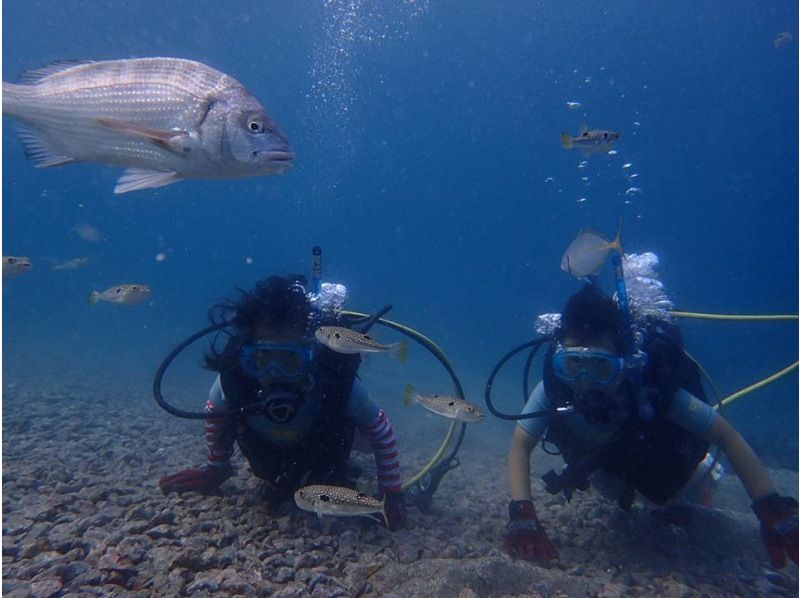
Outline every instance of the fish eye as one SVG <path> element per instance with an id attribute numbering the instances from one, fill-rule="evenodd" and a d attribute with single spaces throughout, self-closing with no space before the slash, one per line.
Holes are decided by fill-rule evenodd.
<path id="1" fill-rule="evenodd" d="M 263 123 L 260 119 L 256 118 L 252 118 L 248 120 L 247 125 L 248 130 L 252 133 L 259 134 L 264 132 L 265 128 Z"/>

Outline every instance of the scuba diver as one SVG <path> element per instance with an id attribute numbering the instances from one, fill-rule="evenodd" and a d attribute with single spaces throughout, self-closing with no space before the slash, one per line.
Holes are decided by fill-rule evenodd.
<path id="1" fill-rule="evenodd" d="M 557 446 L 566 464 L 559 475 L 552 471 L 543 477 L 551 494 L 563 492 L 568 500 L 575 490 L 587 490 L 591 484 L 616 501 L 622 509 L 630 509 L 637 492 L 655 505 L 664 505 L 677 498 L 689 499 L 716 461 L 708 446 L 716 445 L 724 452 L 752 500 L 752 508 L 761 525 L 761 535 L 773 568 L 784 567 L 787 556 L 798 563 L 798 504 L 795 499 L 779 495 L 763 465 L 742 436 L 705 401 L 696 364 L 684 356 L 680 331 L 671 321 L 651 318 L 638 326 L 643 333 L 636 340 L 622 308 L 592 282 L 568 299 L 544 359 L 542 381 L 533 389 L 520 416 L 506 416 L 517 420 L 508 455 L 508 481 L 511 497 L 505 547 L 512 557 L 542 562 L 560 556 L 537 517 L 530 491 L 531 453 L 540 440 Z"/>
<path id="2" fill-rule="evenodd" d="M 208 448 L 207 464 L 160 478 L 159 485 L 163 492 L 213 491 L 235 473 L 230 460 L 237 442 L 254 475 L 264 481 L 268 503 L 275 504 L 291 497 L 296 489 L 307 484 L 351 485 L 348 462 L 356 428 L 369 439 L 375 457 L 379 492 L 385 497 L 388 528 L 394 530 L 406 521 L 397 445 L 392 425 L 383 410 L 372 399 L 356 375 L 361 361 L 360 355 L 338 353 L 315 341 L 315 329 L 325 325 L 345 325 L 335 310 L 321 309 L 306 290 L 307 281 L 302 275 L 283 277 L 273 276 L 259 282 L 236 301 L 225 301 L 212 307 L 209 313 L 212 324 L 232 331 L 221 350 L 212 347 L 205 357 L 204 367 L 218 373 L 205 407 L 206 412 L 226 414 L 217 418 L 206 418 L 205 435 Z"/>

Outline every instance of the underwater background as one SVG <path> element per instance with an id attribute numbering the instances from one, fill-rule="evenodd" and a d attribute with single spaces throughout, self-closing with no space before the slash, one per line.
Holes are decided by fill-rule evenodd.
<path id="1" fill-rule="evenodd" d="M 20 73 L 61 59 L 166 56 L 199 60 L 238 79 L 261 101 L 289 139 L 297 155 L 294 168 L 281 177 L 190 182 L 118 196 L 111 192 L 121 169 L 92 164 L 41 170 L 27 162 L 8 118 L 3 121 L 3 254 L 32 257 L 31 272 L 3 283 L 3 383 L 18 388 L 86 386 L 152 406 L 152 418 L 169 418 L 151 399 L 152 376 L 166 352 L 206 323 L 207 307 L 270 274 L 309 273 L 311 246 L 323 247 L 323 280 L 347 285 L 350 309 L 371 312 L 391 303 L 389 318 L 419 330 L 440 344 L 453 363 L 470 400 L 482 406 L 484 385 L 491 368 L 506 351 L 535 336 L 533 324 L 538 313 L 557 312 L 580 284 L 559 269 L 562 252 L 582 227 L 589 226 L 612 238 L 623 219 L 622 244 L 628 253 L 654 252 L 660 257 L 659 276 L 677 309 L 727 314 L 798 313 L 798 68 L 796 3 L 752 2 L 507 2 L 443 1 L 174 2 L 12 1 L 3 3 L 3 80 L 13 81 Z M 724 395 L 765 377 L 798 359 L 797 323 L 681 321 L 687 348 L 704 366 Z M 769 466 L 797 470 L 798 382 L 797 371 L 733 403 L 725 413 Z M 374 357 L 362 369 L 365 380 L 392 418 L 414 422 L 401 403 L 407 382 L 427 392 L 449 392 L 447 376 L 414 346 L 405 366 Z M 201 410 L 212 375 L 199 368 L 203 342 L 183 354 L 164 382 L 168 397 L 185 408 Z M 585 157 L 559 144 L 561 130 L 577 136 L 581 125 L 620 132 L 616 155 Z M 151 300 L 135 306 L 87 305 L 88 291 L 133 282 L 151 285 Z M 506 446 L 512 426 L 488 416 L 485 425 L 468 429 L 467 440 Z M 518 365 L 505 371 L 495 402 L 512 413 L 522 406 Z M 88 266 L 74 271 L 51 270 L 52 263 L 87 256 Z M 198 461 L 204 454 L 201 424 L 196 422 Z M 610 267 L 600 273 L 605 290 L 613 291 Z M 486 475 L 500 478 L 502 456 Z M 773 42 L 784 31 L 794 36 L 786 43 Z M 78 232 L 96 231 L 89 241 Z"/>

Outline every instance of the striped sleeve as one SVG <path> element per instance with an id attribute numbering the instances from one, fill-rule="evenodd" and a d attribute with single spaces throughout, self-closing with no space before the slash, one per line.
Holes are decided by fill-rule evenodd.
<path id="1" fill-rule="evenodd" d="M 210 418 L 205 420 L 205 437 L 208 448 L 207 465 L 218 467 L 228 465 L 234 449 L 234 433 L 227 418 Z M 223 410 L 228 406 L 221 387 L 220 379 L 218 376 L 209 392 L 209 397 L 205 406 L 205 411 L 211 413 L 217 410 Z"/>
<path id="2" fill-rule="evenodd" d="M 379 491 L 383 494 L 401 492 L 399 456 L 395 436 L 391 423 L 382 409 L 379 409 L 377 414 L 367 426 L 360 426 L 360 430 L 370 441 L 374 453 L 378 476 Z"/>

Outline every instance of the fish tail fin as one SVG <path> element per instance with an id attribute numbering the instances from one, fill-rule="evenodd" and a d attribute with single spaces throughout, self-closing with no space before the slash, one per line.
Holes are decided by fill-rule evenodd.
<path id="1" fill-rule="evenodd" d="M 618 229 L 615 239 L 609 244 L 609 249 L 616 251 L 618 255 L 623 256 L 624 252 L 621 243 L 621 236 L 623 225 L 623 219 L 621 216 Z"/>
<path id="2" fill-rule="evenodd" d="M 399 341 L 399 342 L 391 344 L 388 352 L 391 357 L 396 360 L 401 364 L 405 363 L 407 357 L 408 345 L 406 341 Z"/>
<path id="3" fill-rule="evenodd" d="M 564 132 L 562 132 L 560 138 L 562 147 L 565 149 L 570 149 L 574 146 L 571 136 Z"/>
<path id="4" fill-rule="evenodd" d="M 101 293 L 95 290 L 92 290 L 89 294 L 87 298 L 87 302 L 91 305 L 98 303 Z"/>
<path id="5" fill-rule="evenodd" d="M 413 403 L 414 389 L 413 385 L 409 383 L 406 386 L 404 390 L 403 401 L 405 406 L 408 407 Z"/>

